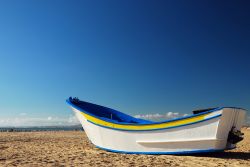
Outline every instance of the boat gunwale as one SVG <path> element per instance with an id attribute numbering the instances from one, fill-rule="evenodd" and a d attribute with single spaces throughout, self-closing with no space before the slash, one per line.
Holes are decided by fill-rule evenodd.
<path id="1" fill-rule="evenodd" d="M 99 119 L 103 121 L 120 125 L 134 125 L 138 126 L 143 125 L 152 125 L 166 123 L 173 122 L 181 120 L 183 120 L 200 116 L 209 114 L 210 113 L 218 111 L 223 109 L 226 108 L 240 109 L 244 110 L 246 109 L 235 107 L 219 107 L 209 110 L 208 111 L 196 114 L 188 115 L 189 116 L 184 116 L 179 118 L 175 118 L 170 120 L 161 121 L 157 122 L 141 123 L 134 123 L 120 122 L 109 119 L 105 119 L 103 118 L 90 113 L 89 112 L 74 104 L 68 99 L 65 101 L 72 107 L 78 110 L 79 111 L 91 116 L 95 118 Z M 90 122 L 95 124 L 97 123 L 92 122 L 88 120 Z M 216 116 L 221 116 L 221 114 L 220 114 Z M 97 105 L 100 106 L 102 105 Z M 119 129 L 122 130 L 124 129 Z M 91 104 L 93 104 L 92 102 Z M 95 103 L 94 105 L 96 105 Z M 104 107 L 103 105 L 102 107 Z M 108 108 L 107 106 L 106 108 Z M 206 120 L 205 118 L 204 120 Z"/>

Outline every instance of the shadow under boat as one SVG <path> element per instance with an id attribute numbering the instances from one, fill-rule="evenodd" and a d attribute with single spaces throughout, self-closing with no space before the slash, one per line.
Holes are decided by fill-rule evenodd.
<path id="1" fill-rule="evenodd" d="M 236 152 L 238 151 L 230 152 L 226 152 L 220 151 L 222 152 L 213 152 L 198 154 L 199 153 L 189 154 L 184 154 L 181 156 L 187 156 L 204 157 L 216 158 L 227 159 L 233 159 L 246 160 L 250 160 L 250 152 Z"/>

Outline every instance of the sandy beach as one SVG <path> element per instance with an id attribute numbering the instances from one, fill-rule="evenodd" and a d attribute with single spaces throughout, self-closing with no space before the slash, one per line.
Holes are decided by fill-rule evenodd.
<path id="1" fill-rule="evenodd" d="M 241 166 L 250 167 L 250 130 L 245 130 L 242 131 L 245 133 L 245 137 L 243 141 L 239 143 L 237 149 L 218 153 L 209 153 L 197 155 L 184 155 L 180 156 L 168 155 L 144 155 L 122 154 L 107 152 L 94 147 L 87 138 L 84 132 L 78 131 L 39 132 L 0 132 L 0 166 L 75 166 L 141 166 L 139 167 L 148 166 L 197 166 L 195 167 L 207 166 L 211 167 L 216 166 Z"/>

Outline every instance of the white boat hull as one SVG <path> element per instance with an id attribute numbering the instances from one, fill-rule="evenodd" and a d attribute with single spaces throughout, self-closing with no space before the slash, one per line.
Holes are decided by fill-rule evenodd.
<path id="1" fill-rule="evenodd" d="M 228 138 L 229 133 L 233 127 L 240 131 L 242 125 L 245 117 L 245 110 L 234 108 L 221 108 L 208 114 L 204 120 L 199 122 L 171 128 L 151 130 L 142 130 L 140 131 L 115 129 L 98 125 L 89 121 L 79 109 L 72 107 L 72 109 L 82 125 L 89 139 L 95 146 L 105 150 L 116 152 L 124 153 L 147 154 L 179 154 L 192 153 L 216 151 L 222 151 L 222 150 L 235 148 L 235 144 L 229 143 Z"/>

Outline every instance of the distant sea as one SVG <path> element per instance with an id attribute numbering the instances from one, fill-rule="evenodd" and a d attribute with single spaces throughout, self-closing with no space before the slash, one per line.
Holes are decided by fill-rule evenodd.
<path id="1" fill-rule="evenodd" d="M 75 125 L 71 126 L 41 126 L 25 127 L 0 127 L 0 132 L 26 132 L 43 131 L 83 131 L 83 129 L 81 125 Z"/>

